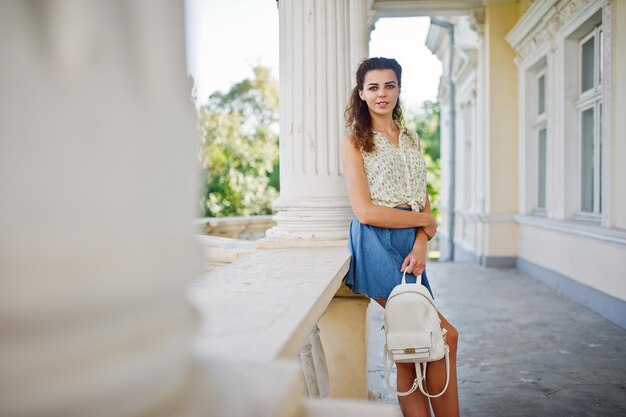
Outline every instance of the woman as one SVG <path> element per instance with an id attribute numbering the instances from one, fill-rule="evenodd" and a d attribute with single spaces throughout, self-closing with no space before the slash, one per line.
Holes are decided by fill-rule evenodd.
<path id="1" fill-rule="evenodd" d="M 389 292 L 400 282 L 403 271 L 422 277 L 421 282 L 431 291 L 425 271 L 427 241 L 435 235 L 437 226 L 430 212 L 430 204 L 426 189 L 426 167 L 416 134 L 402 127 L 403 120 L 399 100 L 401 88 L 401 67 L 395 59 L 371 58 L 362 62 L 356 72 L 356 84 L 345 114 L 350 131 L 342 143 L 342 156 L 349 198 L 356 217 L 351 222 L 349 247 L 353 255 L 346 283 L 354 292 L 368 295 L 384 308 Z M 456 375 L 456 356 L 458 332 L 440 313 L 442 326 L 447 329 L 447 340 L 450 350 L 450 381 L 447 390 L 441 397 L 429 399 L 418 390 L 408 396 L 398 397 L 404 417 L 430 416 L 430 405 L 437 417 L 453 417 L 459 415 L 458 394 Z M 426 385 L 429 392 L 441 392 L 446 379 L 444 359 L 428 364 Z M 399 390 L 406 391 L 411 387 L 416 376 L 413 363 L 397 363 L 397 385 Z"/>

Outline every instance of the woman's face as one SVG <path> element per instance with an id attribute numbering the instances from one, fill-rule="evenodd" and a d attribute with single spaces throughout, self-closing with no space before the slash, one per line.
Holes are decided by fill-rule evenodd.
<path id="1" fill-rule="evenodd" d="M 400 88 L 394 71 L 390 69 L 383 69 L 381 70 L 371 70 L 366 73 L 364 79 L 363 90 L 359 90 L 360 98 L 366 102 L 370 111 L 376 114 L 382 115 L 391 114 L 397 103 L 400 92 Z"/>

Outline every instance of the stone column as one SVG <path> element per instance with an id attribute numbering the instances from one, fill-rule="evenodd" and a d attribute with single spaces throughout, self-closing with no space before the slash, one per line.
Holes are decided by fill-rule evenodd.
<path id="1" fill-rule="evenodd" d="M 192 356 L 188 353 L 197 318 L 186 300 L 186 282 L 201 271 L 201 255 L 192 237 L 198 175 L 194 163 L 198 146 L 194 110 L 190 98 L 191 84 L 186 75 L 182 4 L 163 0 L 148 3 L 132 2 L 65 1 L 30 3 L 15 1 L 0 2 L 0 86 L 0 263 L 0 416 L 120 416 L 155 415 L 170 406 L 190 390 Z M 206 404 L 204 415 L 213 415 Z"/>
<path id="2" fill-rule="evenodd" d="M 367 0 L 281 0 L 279 4 L 280 26 L 280 171 L 281 195 L 275 203 L 277 225 L 267 232 L 267 237 L 259 242 L 259 246 L 293 246 L 296 239 L 307 243 L 340 241 L 347 238 L 348 223 L 353 214 L 346 193 L 340 157 L 340 145 L 346 131 L 343 115 L 353 81 L 352 77 L 358 61 L 368 56 Z"/>
<path id="3" fill-rule="evenodd" d="M 345 245 L 349 222 L 353 215 L 347 196 L 341 163 L 340 146 L 346 131 L 344 112 L 354 81 L 354 74 L 359 62 L 368 57 L 369 25 L 367 0 L 279 0 L 280 26 L 280 171 L 281 194 L 274 206 L 278 213 L 274 217 L 277 225 L 268 231 L 265 239 L 257 241 L 257 248 L 327 245 Z M 366 315 L 363 307 L 368 301 L 360 298 L 343 298 L 341 314 L 335 314 L 336 297 L 319 323 L 323 341 L 323 353 L 320 345 L 313 347 L 313 357 L 325 354 L 333 364 L 329 366 L 330 380 L 317 387 L 323 396 L 330 389 L 330 396 L 366 398 L 366 346 L 365 333 L 353 330 L 365 327 Z M 358 381 L 351 389 L 346 384 L 356 376 Z M 346 344 L 345 334 L 356 335 Z"/>

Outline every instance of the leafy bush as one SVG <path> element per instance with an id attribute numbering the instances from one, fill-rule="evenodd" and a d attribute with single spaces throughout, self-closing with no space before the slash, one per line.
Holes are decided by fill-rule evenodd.
<path id="1" fill-rule="evenodd" d="M 416 114 L 406 113 L 407 126 L 418 133 L 420 140 L 423 155 L 426 161 L 428 169 L 427 178 L 428 191 L 434 216 L 438 218 L 440 201 L 440 193 L 439 195 L 441 173 L 440 172 L 440 107 L 438 102 L 429 101 L 425 101 Z"/>
<path id="2" fill-rule="evenodd" d="M 258 66 L 253 69 L 254 77 L 237 83 L 226 93 L 216 92 L 211 95 L 206 105 L 199 109 L 199 119 L 202 136 L 202 151 L 201 158 L 206 180 L 206 187 L 202 202 L 204 216 L 215 217 L 245 215 L 270 214 L 272 210 L 272 204 L 279 194 L 278 165 L 278 93 L 277 82 L 266 67 Z"/>

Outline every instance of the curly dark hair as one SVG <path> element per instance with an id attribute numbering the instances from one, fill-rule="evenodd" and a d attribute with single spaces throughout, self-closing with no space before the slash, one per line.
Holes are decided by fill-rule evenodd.
<path id="1" fill-rule="evenodd" d="M 401 87 L 401 79 L 402 69 L 399 63 L 395 59 L 380 57 L 374 57 L 362 61 L 359 66 L 356 72 L 356 85 L 353 89 L 348 105 L 344 113 L 347 125 L 351 130 L 355 137 L 355 142 L 358 147 L 365 152 L 372 152 L 375 148 L 371 126 L 371 117 L 367 103 L 360 98 L 359 93 L 364 87 L 364 78 L 368 71 L 376 70 L 390 69 L 394 71 L 398 82 L 398 87 Z M 404 122 L 399 99 L 393 110 L 392 115 L 393 119 L 399 126 L 403 126 Z"/>

